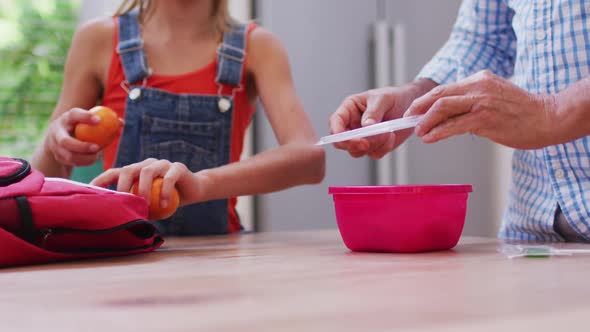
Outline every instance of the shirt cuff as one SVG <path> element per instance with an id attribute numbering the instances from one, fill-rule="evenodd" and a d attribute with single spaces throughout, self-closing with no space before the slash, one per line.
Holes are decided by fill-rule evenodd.
<path id="1" fill-rule="evenodd" d="M 425 65 L 415 78 L 418 79 L 429 79 L 441 85 L 454 82 L 457 80 L 457 72 L 456 67 L 453 62 L 448 59 L 440 58 L 434 58 Z"/>

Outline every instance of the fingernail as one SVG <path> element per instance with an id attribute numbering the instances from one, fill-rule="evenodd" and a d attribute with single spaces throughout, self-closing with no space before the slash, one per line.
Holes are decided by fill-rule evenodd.
<path id="1" fill-rule="evenodd" d="M 91 121 L 96 123 L 100 122 L 100 117 L 96 115 L 94 115 L 91 117 Z"/>
<path id="2" fill-rule="evenodd" d="M 96 145 L 97 144 L 92 144 L 90 147 L 91 152 L 98 152 L 100 150 L 100 146 Z"/>
<path id="3" fill-rule="evenodd" d="M 363 123 L 364 126 L 367 126 L 375 124 L 376 122 L 375 120 L 371 118 L 368 118 L 364 120 Z"/>
<path id="4" fill-rule="evenodd" d="M 439 86 L 435 87 L 435 88 L 431 90 L 431 94 L 435 96 L 441 94 L 443 90 L 442 86 Z"/>
<path id="5" fill-rule="evenodd" d="M 162 200 L 160 204 L 162 208 L 167 208 L 168 205 L 168 201 L 166 200 Z"/>

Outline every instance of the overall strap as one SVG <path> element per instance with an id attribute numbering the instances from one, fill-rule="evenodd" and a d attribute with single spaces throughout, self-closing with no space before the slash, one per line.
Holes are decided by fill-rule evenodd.
<path id="1" fill-rule="evenodd" d="M 131 85 L 140 81 L 146 78 L 150 75 L 150 71 L 147 66 L 143 40 L 141 36 L 137 10 L 118 17 L 118 31 L 119 41 L 116 50 L 120 57 L 127 83 Z"/>
<path id="2" fill-rule="evenodd" d="M 242 77 L 245 55 L 247 31 L 248 25 L 246 24 L 232 24 L 224 34 L 223 42 L 218 48 L 217 52 L 218 56 L 217 61 L 217 70 L 216 83 L 238 87 L 240 84 Z"/>

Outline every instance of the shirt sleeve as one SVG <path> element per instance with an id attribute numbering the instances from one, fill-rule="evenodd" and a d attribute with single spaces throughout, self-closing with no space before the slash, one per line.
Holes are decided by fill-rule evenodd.
<path id="1" fill-rule="evenodd" d="M 514 11 L 506 4 L 505 0 L 463 0 L 455 23 L 448 41 L 423 68 L 416 78 L 428 78 L 440 84 L 444 84 L 456 81 L 484 69 L 489 70 L 500 76 L 507 78 L 513 74 L 516 54 L 516 38 L 512 25 Z"/>

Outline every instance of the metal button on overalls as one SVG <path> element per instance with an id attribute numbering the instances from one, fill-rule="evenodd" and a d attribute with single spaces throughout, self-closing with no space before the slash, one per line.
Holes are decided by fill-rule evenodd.
<path id="1" fill-rule="evenodd" d="M 139 88 L 133 88 L 129 93 L 129 98 L 132 100 L 136 100 L 141 97 L 141 89 Z"/>

